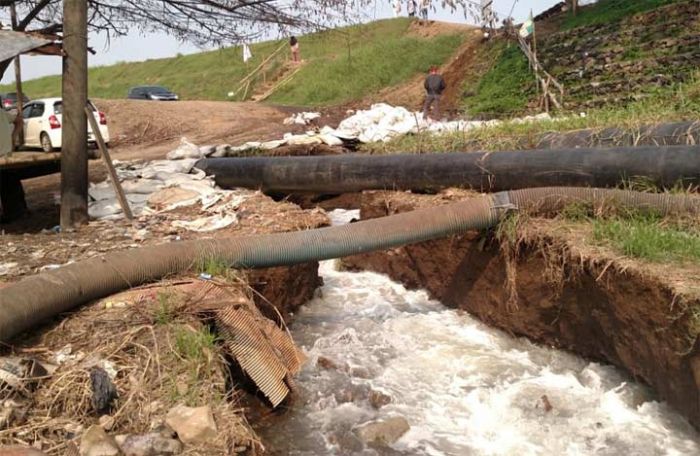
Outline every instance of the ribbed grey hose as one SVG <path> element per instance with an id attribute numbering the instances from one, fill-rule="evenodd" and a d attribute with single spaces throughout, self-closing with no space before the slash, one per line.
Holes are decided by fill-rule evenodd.
<path id="1" fill-rule="evenodd" d="M 520 210 L 553 212 L 573 203 L 606 204 L 663 214 L 673 213 L 700 214 L 700 199 L 694 197 L 584 188 L 539 188 L 498 193 L 442 206 L 418 210 L 343 226 L 285 233 L 178 242 L 108 253 L 30 277 L 0 290 L 0 341 L 6 341 L 46 320 L 83 304 L 141 284 L 186 271 L 206 260 L 215 259 L 239 268 L 259 268 L 295 264 L 341 257 L 400 246 L 494 226 L 508 210 Z"/>
<path id="2" fill-rule="evenodd" d="M 664 187 L 671 187 L 681 182 L 687 185 L 700 185 L 700 146 L 677 146 L 671 147 L 594 148 L 590 149 L 571 148 L 519 151 L 377 155 L 351 154 L 328 156 L 284 157 L 217 158 L 201 160 L 195 166 L 215 178 L 216 184 L 223 188 L 249 188 L 281 193 L 302 192 L 337 194 L 376 189 L 403 190 L 434 190 L 452 187 L 460 187 L 492 192 L 528 188 L 557 186 L 578 187 L 616 187 L 627 180 L 642 176 L 645 181 Z"/>

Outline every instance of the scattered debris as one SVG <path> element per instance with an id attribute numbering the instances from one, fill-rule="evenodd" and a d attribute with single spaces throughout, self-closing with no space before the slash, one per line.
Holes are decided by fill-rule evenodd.
<path id="1" fill-rule="evenodd" d="M 321 117 L 321 114 L 317 112 L 302 112 L 289 117 L 282 122 L 286 125 L 291 125 L 295 124 L 300 125 L 309 125 L 313 123 L 313 121 Z"/>
<path id="2" fill-rule="evenodd" d="M 186 444 L 207 444 L 217 438 L 217 427 L 210 407 L 206 406 L 203 407 L 193 408 L 180 405 L 171 409 L 168 413 L 166 418 L 166 422 L 177 434 L 180 440 Z"/>
<path id="3" fill-rule="evenodd" d="M 4 357 L 0 359 L 0 392 L 4 397 L 11 398 L 18 396 L 28 398 L 37 386 L 39 379 L 44 378 L 49 374 L 48 369 L 38 361 L 28 358 L 8 357 Z"/>
<path id="4" fill-rule="evenodd" d="M 368 444 L 390 445 L 394 443 L 406 433 L 410 430 L 410 426 L 406 419 L 402 417 L 392 417 L 387 419 L 368 422 L 359 426 L 354 429 L 355 434 L 364 442 Z"/>

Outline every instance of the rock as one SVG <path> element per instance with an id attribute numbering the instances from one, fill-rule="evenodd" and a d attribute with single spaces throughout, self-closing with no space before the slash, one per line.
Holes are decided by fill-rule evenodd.
<path id="1" fill-rule="evenodd" d="M 114 439 L 106 434 L 103 428 L 93 424 L 85 433 L 81 438 L 80 449 L 80 456 L 117 456 L 122 454 L 119 447 Z"/>
<path id="2" fill-rule="evenodd" d="M 333 361 L 331 359 L 321 356 L 319 356 L 317 360 L 317 366 L 320 368 L 328 370 L 337 370 L 339 366 Z"/>
<path id="3" fill-rule="evenodd" d="M 169 411 L 166 418 L 166 422 L 177 434 L 180 440 L 184 443 L 189 444 L 208 443 L 217 437 L 217 427 L 210 407 L 206 406 L 197 408 L 192 408 L 180 405 L 173 408 Z"/>
<path id="4" fill-rule="evenodd" d="M 90 371 L 90 377 L 92 390 L 93 394 L 92 399 L 92 405 L 95 412 L 100 413 L 107 413 L 111 408 L 113 403 L 118 397 L 117 389 L 106 370 L 100 367 L 93 367 Z"/>
<path id="5" fill-rule="evenodd" d="M 113 428 L 115 424 L 115 420 L 113 416 L 105 415 L 99 418 L 98 424 L 106 431 L 110 431 Z"/>
<path id="6" fill-rule="evenodd" d="M 384 406 L 389 404 L 392 400 L 391 397 L 379 391 L 372 390 L 369 395 L 369 401 L 371 406 L 375 409 L 379 409 Z"/>
<path id="7" fill-rule="evenodd" d="M 177 439 L 165 437 L 159 433 L 151 433 L 144 435 L 126 436 L 121 438 L 120 446 L 125 456 L 158 456 L 175 455 L 181 453 L 183 449 L 182 443 Z"/>
<path id="8" fill-rule="evenodd" d="M 18 447 L 14 446 L 12 447 L 0 447 L 0 456 L 46 456 L 46 454 L 40 451 L 33 448 L 27 447 Z"/>
<path id="9" fill-rule="evenodd" d="M 390 445 L 394 443 L 410 429 L 408 422 L 402 417 L 393 417 L 387 419 L 365 423 L 354 429 L 355 434 L 366 444 Z"/>

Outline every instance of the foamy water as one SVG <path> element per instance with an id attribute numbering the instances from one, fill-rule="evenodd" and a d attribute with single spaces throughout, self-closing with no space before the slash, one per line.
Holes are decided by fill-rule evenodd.
<path id="1" fill-rule="evenodd" d="M 464 312 L 448 309 L 422 292 L 409 291 L 381 274 L 338 272 L 331 261 L 320 265 L 325 284 L 318 297 L 299 311 L 290 330 L 311 358 L 299 377 L 300 397 L 284 420 L 264 432 L 264 439 L 273 449 L 292 455 L 347 454 L 466 455 L 683 455 L 700 454 L 700 437 L 685 420 L 666 405 L 653 401 L 649 391 L 612 367 L 589 362 L 558 350 L 541 347 L 485 326 Z M 365 422 L 393 416 L 405 417 L 412 428 L 389 448 L 367 448 L 353 435 L 353 428 Z M 367 400 L 371 390 L 391 396 L 391 403 L 377 410 Z M 338 211 L 333 213 L 335 223 L 345 222 L 357 213 Z M 325 369 L 317 366 L 318 356 L 331 360 L 338 368 Z"/>

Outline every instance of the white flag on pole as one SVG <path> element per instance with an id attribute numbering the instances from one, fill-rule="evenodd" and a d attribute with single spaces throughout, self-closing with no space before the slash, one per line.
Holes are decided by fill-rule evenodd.
<path id="1" fill-rule="evenodd" d="M 247 45 L 249 44 L 243 44 L 243 59 L 244 63 L 246 63 L 252 58 L 252 54 L 249 46 Z"/>

